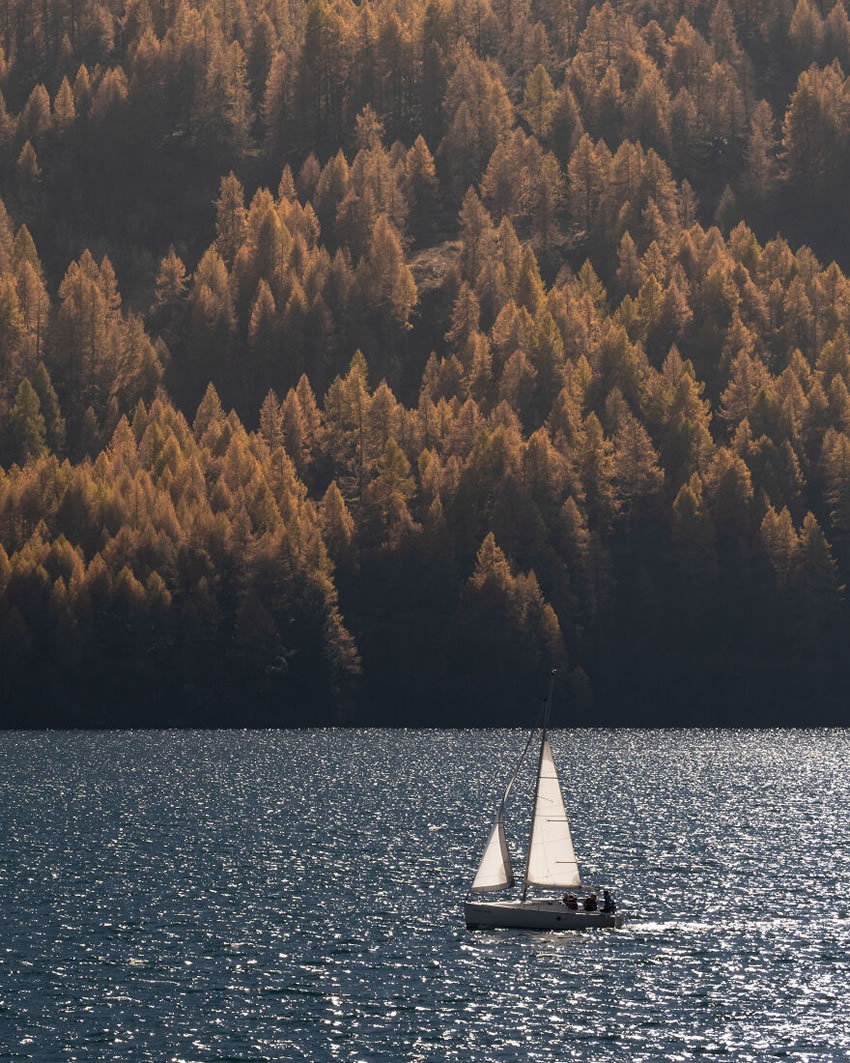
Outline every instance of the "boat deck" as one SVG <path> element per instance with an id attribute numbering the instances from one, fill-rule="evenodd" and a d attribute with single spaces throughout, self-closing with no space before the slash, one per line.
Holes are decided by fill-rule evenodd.
<path id="1" fill-rule="evenodd" d="M 463 906 L 467 929 L 507 928 L 534 929 L 593 929 L 622 927 L 623 916 L 600 911 L 590 912 L 568 909 L 561 900 L 540 900 L 479 902 L 467 900 Z"/>

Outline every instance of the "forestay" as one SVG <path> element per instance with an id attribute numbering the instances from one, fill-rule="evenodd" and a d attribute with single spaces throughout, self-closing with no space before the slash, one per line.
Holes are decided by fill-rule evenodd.
<path id="1" fill-rule="evenodd" d="M 514 878 L 504 830 L 503 809 L 500 807 L 498 816 L 492 828 L 470 892 L 481 892 L 505 889 L 514 885 Z"/>
<path id="2" fill-rule="evenodd" d="M 547 738 L 543 743 L 540 761 L 540 770 L 528 858 L 527 884 L 544 887 L 580 887 L 581 881 L 557 773 L 554 763 L 550 744 Z"/>

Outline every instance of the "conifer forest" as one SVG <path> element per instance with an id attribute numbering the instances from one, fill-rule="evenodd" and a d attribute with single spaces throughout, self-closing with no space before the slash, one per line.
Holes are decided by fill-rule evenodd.
<path id="1" fill-rule="evenodd" d="M 552 667 L 559 668 L 559 724 L 847 724 L 850 652 L 850 17 L 841 0 L 488 0 L 1 0 L 0 46 L 0 726 L 528 724 Z"/>

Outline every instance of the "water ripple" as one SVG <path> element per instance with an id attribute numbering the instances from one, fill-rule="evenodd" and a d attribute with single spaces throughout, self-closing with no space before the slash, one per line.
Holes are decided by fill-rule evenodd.
<path id="1" fill-rule="evenodd" d="M 502 780 L 523 740 L 518 732 L 307 732 L 15 733 L 0 734 L 0 771 L 4 808 L 0 829 L 0 1059 L 164 1061 L 262 1060 L 547 1061 L 723 1060 L 747 1063 L 777 1058 L 815 1063 L 850 1060 L 850 838 L 849 732 L 683 732 L 575 731 L 553 735 L 584 877 L 600 885 L 613 884 L 628 921 L 618 933 L 466 932 L 460 908 Z M 528 827 L 526 809 L 508 825 L 515 852 Z"/>

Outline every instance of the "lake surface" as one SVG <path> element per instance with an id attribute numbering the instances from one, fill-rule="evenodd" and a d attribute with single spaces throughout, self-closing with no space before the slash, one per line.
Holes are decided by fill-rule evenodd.
<path id="1" fill-rule="evenodd" d="M 511 931 L 466 932 L 461 907 L 506 776 L 526 737 L 521 731 L 330 731 L 0 733 L 0 1059 L 178 1061 L 246 1060 L 551 1061 L 766 1060 L 850 1060 L 850 732 L 560 731 L 551 736 L 585 881 L 613 887 L 627 923 L 621 931 L 548 934 Z M 514 843 L 528 831 L 529 777 L 511 807 Z"/>

